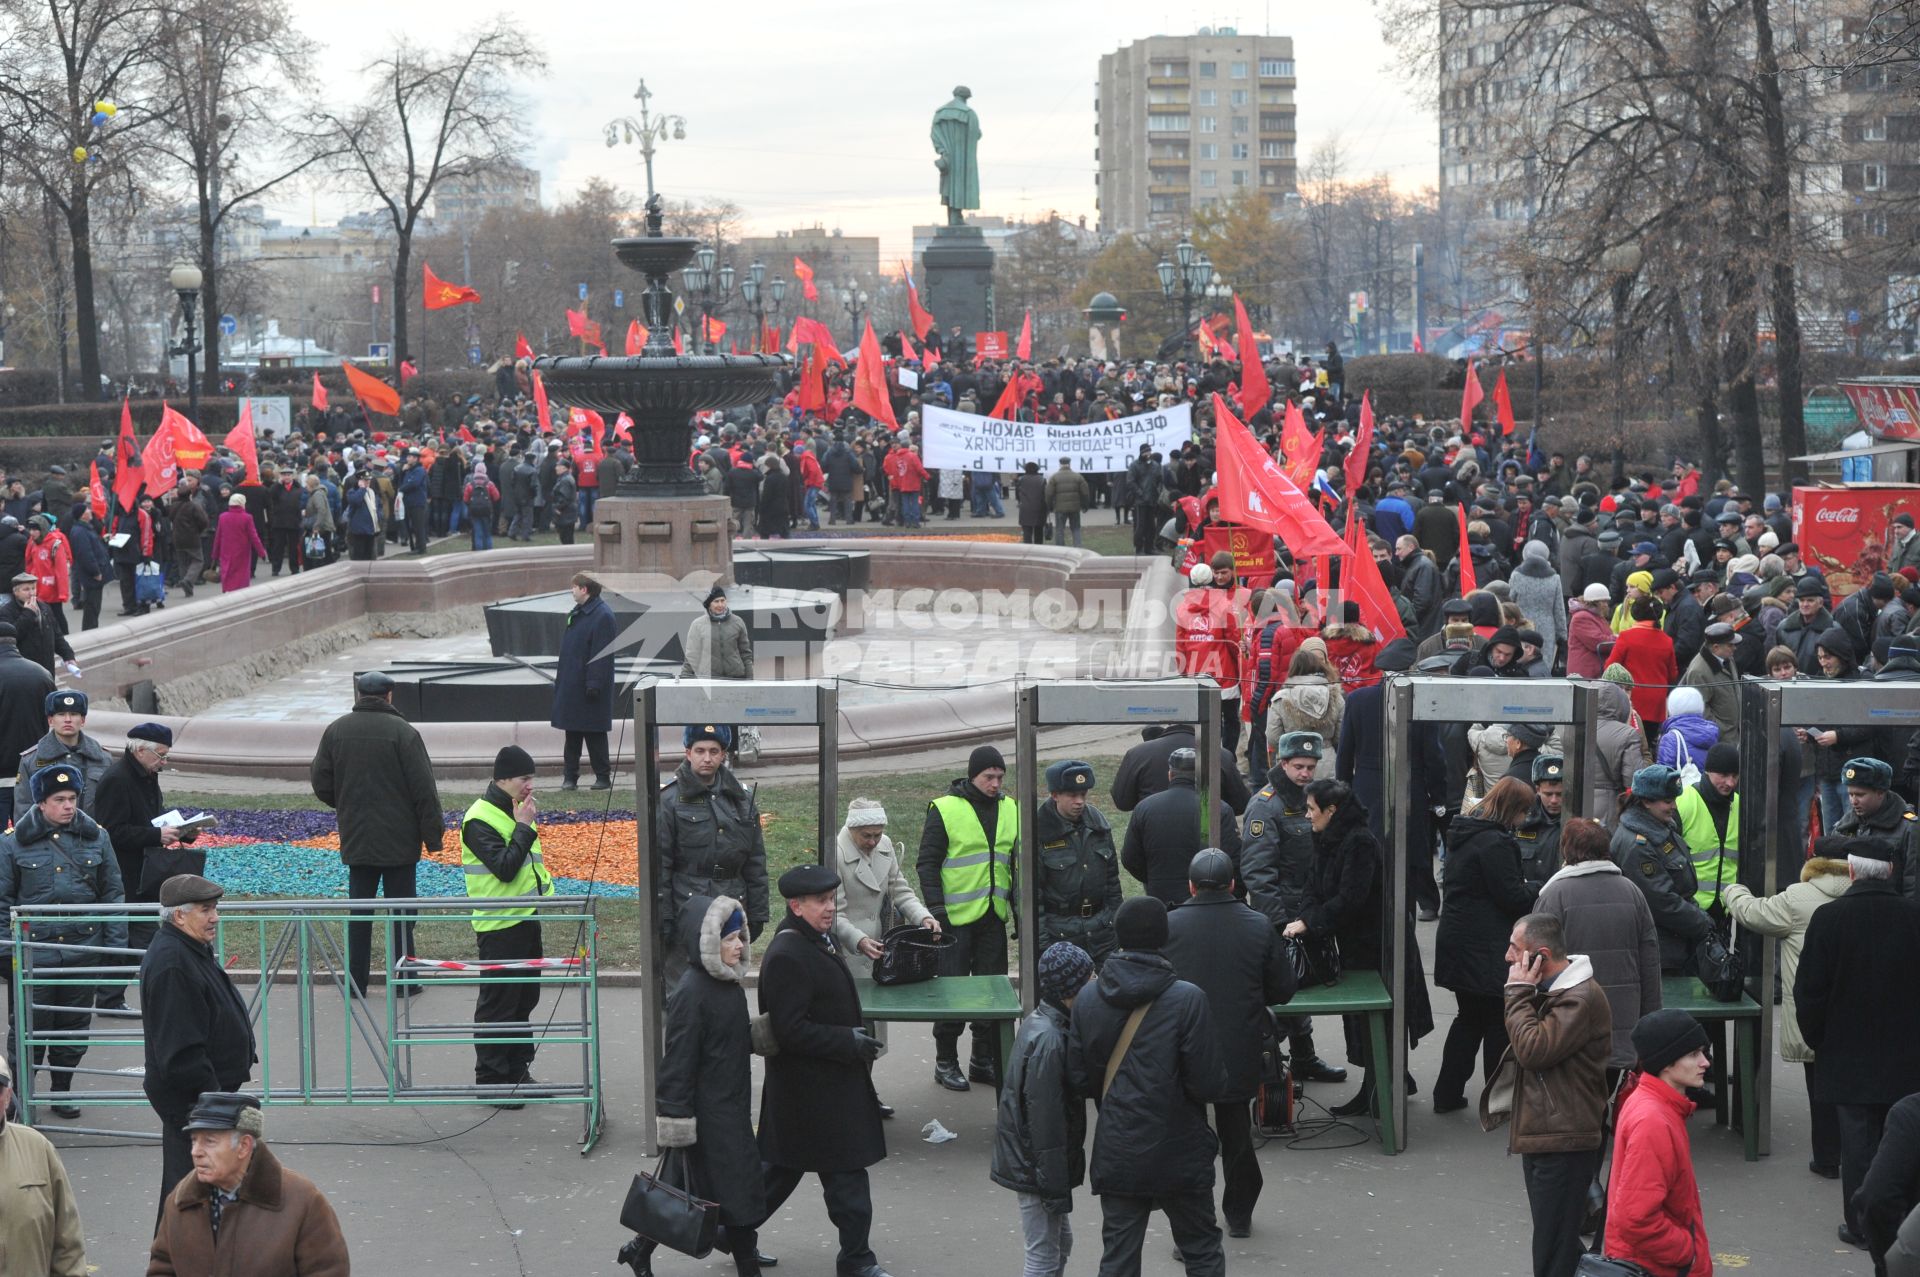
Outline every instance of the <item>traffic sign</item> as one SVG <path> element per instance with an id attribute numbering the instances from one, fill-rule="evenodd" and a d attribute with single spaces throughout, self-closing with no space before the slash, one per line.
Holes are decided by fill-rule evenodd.
<path id="1" fill-rule="evenodd" d="M 388 342 L 374 342 L 367 345 L 367 358 L 374 360 L 383 360 L 391 358 L 392 344 Z"/>
<path id="2" fill-rule="evenodd" d="M 237 318 L 230 314 L 222 314 L 219 320 L 219 330 L 223 335 L 232 336 L 237 332 Z"/>
<path id="3" fill-rule="evenodd" d="M 585 302 L 588 298 L 589 294 L 588 285 L 583 282 L 578 285 L 578 297 L 580 301 Z"/>
<path id="4" fill-rule="evenodd" d="M 1861 313 L 1856 309 L 1849 309 L 1846 314 L 1846 323 L 1851 326 L 1858 326 L 1861 321 Z"/>
<path id="5" fill-rule="evenodd" d="M 613 295 L 613 304 L 616 309 L 624 309 L 624 290 L 616 289 Z"/>
<path id="6" fill-rule="evenodd" d="M 477 345 L 467 347 L 467 355 L 470 366 L 481 366 L 484 362 L 484 355 L 483 348 Z"/>
<path id="7" fill-rule="evenodd" d="M 685 303 L 682 298 L 676 297 L 674 304 L 674 310 L 677 316 L 685 313 Z"/>

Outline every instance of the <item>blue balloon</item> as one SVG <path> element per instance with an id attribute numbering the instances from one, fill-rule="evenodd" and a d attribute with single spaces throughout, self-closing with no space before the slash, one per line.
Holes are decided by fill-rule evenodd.
<path id="1" fill-rule="evenodd" d="M 96 111 L 91 118 L 92 126 L 96 128 L 104 127 L 109 118 L 105 113 Z"/>

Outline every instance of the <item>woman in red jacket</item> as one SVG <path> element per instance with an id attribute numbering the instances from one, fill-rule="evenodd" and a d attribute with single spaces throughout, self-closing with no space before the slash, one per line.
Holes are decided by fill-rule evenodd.
<path id="1" fill-rule="evenodd" d="M 1657 740 L 1661 721 L 1665 718 L 1667 694 L 1679 677 L 1672 639 L 1659 627 L 1660 604 L 1652 598 L 1635 601 L 1632 613 L 1634 623 L 1619 635 L 1606 666 L 1622 666 L 1632 675 L 1634 685 L 1630 694 L 1634 709 L 1642 721 L 1649 742 Z"/>
<path id="2" fill-rule="evenodd" d="M 1687 1088 L 1702 1086 L 1709 1066 L 1706 1031 L 1686 1012 L 1666 1008 L 1643 1016 L 1630 1034 L 1638 1059 L 1638 1071 L 1630 1076 L 1631 1088 L 1619 1109 L 1607 1203 L 1604 1252 L 1608 1258 L 1635 1262 L 1655 1277 L 1712 1277 L 1712 1255 L 1706 1235 L 1684 1119 L 1697 1107 L 1686 1095 Z"/>

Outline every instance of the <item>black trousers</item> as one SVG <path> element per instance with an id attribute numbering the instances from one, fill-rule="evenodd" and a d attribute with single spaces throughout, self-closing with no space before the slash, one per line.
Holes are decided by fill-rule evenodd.
<path id="1" fill-rule="evenodd" d="M 285 565 L 294 575 L 302 568 L 301 548 L 302 534 L 299 528 L 269 528 L 267 541 L 269 562 L 274 575 L 278 575 Z"/>
<path id="2" fill-rule="evenodd" d="M 136 565 L 132 563 L 116 563 L 115 569 L 120 589 L 123 613 L 144 613 L 148 610 L 146 606 L 136 606 L 135 589 Z"/>
<path id="3" fill-rule="evenodd" d="M 481 985 L 477 998 L 474 1019 L 478 1024 L 501 1024 L 501 1030 L 476 1030 L 475 1036 L 489 1041 L 476 1043 L 476 1083 L 514 1083 L 527 1077 L 536 1050 L 529 1019 L 540 1000 L 542 986 L 530 977 L 526 982 Z M 528 918 L 509 927 L 475 933 L 481 962 L 513 961 L 543 957 L 540 922 Z"/>
<path id="4" fill-rule="evenodd" d="M 1133 527 L 1133 546 L 1136 554 L 1152 555 L 1161 521 L 1155 517 L 1157 512 L 1137 503 L 1134 508 Z"/>
<path id="5" fill-rule="evenodd" d="M 576 525 L 572 523 L 556 524 L 555 528 L 560 544 L 565 545 L 571 545 L 575 543 Z"/>
<path id="6" fill-rule="evenodd" d="M 156 1231 L 167 1200 L 182 1179 L 192 1173 L 191 1136 L 183 1129 L 188 1119 L 188 1112 L 159 1113 L 162 1129 L 162 1187 L 155 1225 Z"/>
<path id="7" fill-rule="evenodd" d="M 1815 1101 L 1810 1099 L 1811 1137 L 1812 1162 L 1825 1167 L 1838 1167 L 1841 1162 L 1841 1145 L 1837 1107 L 1830 1102 Z M 1811 1098 L 1813 1066 L 1810 1062 L 1802 1065 Z"/>
<path id="8" fill-rule="evenodd" d="M 840 1244 L 837 1265 L 842 1271 L 873 1266 L 877 1261 L 869 1243 L 873 1212 L 868 1172 L 862 1171 L 818 1172 L 829 1217 L 839 1232 Z M 808 1172 L 795 1168 L 762 1164 L 767 1219 L 776 1214 Z"/>
<path id="9" fill-rule="evenodd" d="M 607 732 L 582 732 L 566 731 L 563 749 L 563 779 L 570 782 L 577 781 L 579 774 L 579 763 L 583 742 L 597 780 L 608 781 L 612 779 Z"/>
<path id="10" fill-rule="evenodd" d="M 408 504 L 405 509 L 404 524 L 409 545 L 415 554 L 424 553 L 427 545 L 427 512 L 424 504 Z"/>
<path id="11" fill-rule="evenodd" d="M 1214 1127 L 1220 1143 L 1220 1157 L 1224 1184 L 1220 1213 L 1229 1224 L 1249 1222 L 1264 1182 L 1252 1139 L 1251 1124 L 1251 1101 L 1244 1100 L 1213 1104 Z"/>
<path id="12" fill-rule="evenodd" d="M 1103 1253 L 1098 1270 L 1099 1277 L 1140 1277 L 1143 1240 L 1152 1210 L 1163 1211 L 1189 1277 L 1223 1277 L 1226 1271 L 1221 1234 L 1216 1221 L 1211 1190 L 1201 1190 L 1177 1195 L 1153 1198 L 1112 1195 L 1101 1196 Z"/>
<path id="13" fill-rule="evenodd" d="M 1508 1044 L 1504 1020 L 1504 1002 L 1500 996 L 1457 993 L 1458 1012 L 1448 1032 L 1443 1048 L 1442 1063 L 1433 1093 L 1436 1101 L 1464 1098 L 1467 1084 L 1472 1078 L 1476 1053 L 1481 1057 L 1483 1079 L 1491 1079 Z"/>
<path id="14" fill-rule="evenodd" d="M 417 862 L 399 866 L 349 866 L 348 897 L 355 899 L 373 899 L 382 894 L 390 900 L 417 897 Z M 369 974 L 372 921 L 348 923 L 348 964 L 355 989 L 365 994 Z M 398 951 L 388 954 L 389 963 L 412 952 L 413 924 L 411 919 L 403 917 L 393 931 Z"/>
<path id="15" fill-rule="evenodd" d="M 349 533 L 347 535 L 350 561 L 369 561 L 373 559 L 376 538 L 375 534 Z"/>
<path id="16" fill-rule="evenodd" d="M 958 943 L 942 953 L 940 975 L 1006 974 L 1008 970 L 1008 940 L 1006 923 L 990 910 L 981 918 L 963 925 L 946 927 L 947 932 L 958 938 Z M 973 1023 L 972 1058 L 979 1063 L 998 1062 L 998 1026 L 994 1021 Z M 960 1021 L 935 1022 L 934 1033 L 938 1060 L 957 1060 L 957 1043 L 966 1025 Z"/>
<path id="17" fill-rule="evenodd" d="M 105 587 L 104 583 L 88 581 L 83 583 L 82 620 L 82 630 L 90 630 L 98 627 Z"/>
<path id="18" fill-rule="evenodd" d="M 1532 1221 L 1532 1253 L 1534 1277 L 1572 1277 L 1584 1247 L 1580 1229 L 1586 1212 L 1588 1188 L 1600 1164 L 1600 1149 L 1544 1154 L 1522 1154 L 1522 1165 Z"/>
<path id="19" fill-rule="evenodd" d="M 1240 699 L 1236 696 L 1231 699 L 1223 699 L 1221 703 L 1221 744 L 1230 759 L 1237 755 L 1241 732 L 1240 709 Z"/>
<path id="20" fill-rule="evenodd" d="M 1406 850 L 1408 861 L 1407 888 L 1417 906 L 1437 912 L 1442 902 L 1434 872 L 1433 826 L 1425 822 L 1415 822 L 1415 836 L 1409 839 Z"/>
<path id="21" fill-rule="evenodd" d="M 90 1025 L 95 992 L 92 986 L 36 985 L 25 990 L 27 1002 L 38 1008 L 32 1011 L 32 1034 L 70 1036 Z M 16 1017 L 20 1009 L 14 1006 L 10 966 L 6 976 L 0 976 L 8 990 L 7 1037 L 4 1052 L 14 1065 L 17 1081 L 20 1071 L 40 1066 L 43 1062 L 63 1070 L 77 1066 L 86 1054 L 87 1046 L 32 1046 L 30 1060 L 11 1059 L 17 1040 Z M 72 1074 L 57 1071 L 51 1075 L 50 1089 L 63 1091 L 71 1088 Z M 34 970 L 41 975 L 54 975 L 61 963 L 49 962 L 44 955 L 34 963 Z M 73 955 L 78 960 L 86 955 Z"/>
<path id="22" fill-rule="evenodd" d="M 1879 1147 L 1890 1105 L 1880 1104 L 1836 1104 L 1840 1141 L 1840 1162 L 1844 1221 L 1856 1233 L 1863 1233 L 1853 1205 L 1853 1199 L 1863 1182 Z"/>

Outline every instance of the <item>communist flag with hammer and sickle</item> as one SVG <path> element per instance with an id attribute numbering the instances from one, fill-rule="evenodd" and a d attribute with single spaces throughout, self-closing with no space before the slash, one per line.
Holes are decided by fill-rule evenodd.
<path id="1" fill-rule="evenodd" d="M 426 309 L 435 310 L 468 303 L 478 303 L 482 297 L 474 288 L 449 283 L 436 276 L 429 265 L 423 264 L 424 286 L 424 305 Z"/>

